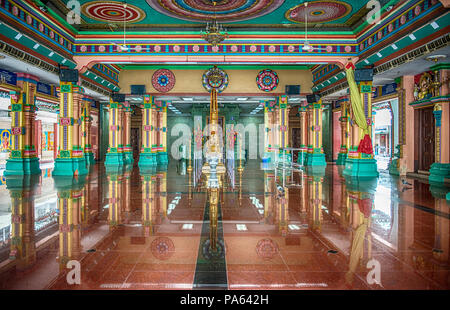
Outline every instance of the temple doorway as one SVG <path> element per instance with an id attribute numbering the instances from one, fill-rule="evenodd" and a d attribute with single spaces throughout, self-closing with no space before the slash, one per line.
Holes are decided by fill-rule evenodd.
<path id="1" fill-rule="evenodd" d="M 419 173 L 423 172 L 428 173 L 431 166 L 435 160 L 435 128 L 433 111 L 433 107 L 427 107 L 429 108 L 419 109 L 419 134 L 418 145 L 419 149 L 418 156 L 418 171 Z"/>

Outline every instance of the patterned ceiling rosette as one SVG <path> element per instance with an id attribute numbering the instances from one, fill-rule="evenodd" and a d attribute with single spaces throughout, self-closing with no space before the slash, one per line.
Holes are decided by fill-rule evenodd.
<path id="1" fill-rule="evenodd" d="M 268 92 L 274 90 L 278 86 L 279 82 L 278 76 L 276 72 L 272 70 L 268 69 L 266 69 L 259 72 L 256 78 L 256 82 L 258 87 L 260 90 Z"/>
<path id="2" fill-rule="evenodd" d="M 157 237 L 151 244 L 151 251 L 154 257 L 161 260 L 165 260 L 169 258 L 173 255 L 175 248 L 173 242 L 170 238 L 164 237 Z"/>
<path id="3" fill-rule="evenodd" d="M 278 8 L 283 4 L 284 0 L 225 0 L 217 1 L 216 8 L 214 8 L 213 1 L 205 0 L 146 0 L 151 7 L 161 13 L 179 19 L 190 21 L 207 22 L 214 16 L 214 12 L 216 9 L 217 19 L 220 22 L 231 22 L 242 21 L 259 17 L 272 12 Z"/>
<path id="4" fill-rule="evenodd" d="M 157 91 L 162 92 L 167 92 L 171 90 L 174 87 L 175 83 L 175 76 L 172 71 L 171 71 L 167 69 L 160 69 L 156 71 L 155 71 L 152 77 L 152 85 Z"/>
<path id="5" fill-rule="evenodd" d="M 227 73 L 223 70 L 219 68 L 215 67 L 209 69 L 203 74 L 202 79 L 202 83 L 204 88 L 209 92 L 214 88 L 219 93 L 220 93 L 225 90 L 228 85 L 229 80 L 228 77 Z"/>
<path id="6" fill-rule="evenodd" d="M 352 7 L 348 4 L 340 1 L 316 1 L 314 2 L 308 2 L 308 6 L 306 8 L 306 14 L 308 14 L 308 23 L 324 23 L 333 21 L 342 18 L 346 16 L 352 11 Z M 305 7 L 303 3 L 288 10 L 285 15 L 286 19 L 293 22 L 301 23 L 305 23 Z"/>
<path id="7" fill-rule="evenodd" d="M 91 1 L 93 2 L 88 2 L 82 5 L 82 13 L 86 16 L 90 18 L 98 21 L 110 23 L 119 22 L 123 23 L 124 19 L 128 23 L 135 23 L 139 22 L 144 19 L 146 15 L 144 11 L 137 7 L 127 3 L 127 8 L 125 9 L 122 2 L 112 1 Z"/>

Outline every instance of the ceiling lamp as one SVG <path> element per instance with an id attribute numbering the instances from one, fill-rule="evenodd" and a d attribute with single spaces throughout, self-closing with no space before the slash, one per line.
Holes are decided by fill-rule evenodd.
<path id="1" fill-rule="evenodd" d="M 307 17 L 308 16 L 307 9 L 306 10 L 308 3 L 309 2 L 305 2 L 304 7 L 305 5 L 305 41 L 302 49 L 305 51 L 311 51 L 313 49 L 308 40 L 307 33 L 307 26 L 308 22 Z"/>
<path id="2" fill-rule="evenodd" d="M 221 43 L 221 42 L 227 38 L 228 38 L 228 34 L 224 28 L 217 22 L 216 17 L 216 13 L 215 9 L 216 5 L 216 1 L 213 2 L 214 8 L 214 17 L 211 25 L 208 21 L 205 31 L 201 31 L 202 38 L 214 47 Z"/>

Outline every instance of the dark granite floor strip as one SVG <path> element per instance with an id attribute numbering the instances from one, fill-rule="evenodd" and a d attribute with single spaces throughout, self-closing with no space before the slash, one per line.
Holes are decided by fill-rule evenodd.
<path id="1" fill-rule="evenodd" d="M 207 201 L 205 208 L 202 229 L 201 238 L 199 246 L 196 268 L 194 279 L 193 288 L 198 290 L 205 289 L 227 289 L 228 285 L 227 281 L 226 260 L 223 231 L 221 206 L 219 202 L 218 207 L 217 250 L 213 252 L 210 248 L 210 230 L 209 207 L 209 201 Z"/>

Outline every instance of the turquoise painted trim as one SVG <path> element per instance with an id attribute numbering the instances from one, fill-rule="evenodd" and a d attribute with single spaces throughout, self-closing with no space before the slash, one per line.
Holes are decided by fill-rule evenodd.
<path id="1" fill-rule="evenodd" d="M 73 175 L 65 175 L 63 176 L 55 175 L 53 173 L 52 177 L 54 181 L 55 187 L 59 193 L 69 191 L 74 191 L 81 190 L 84 186 L 86 182 L 86 175 L 82 175 L 75 178 Z"/>
<path id="2" fill-rule="evenodd" d="M 336 165 L 345 165 L 345 162 L 348 156 L 348 154 L 346 153 L 338 153 L 338 157 L 336 163 Z"/>
<path id="3" fill-rule="evenodd" d="M 315 178 L 319 178 L 324 177 L 325 175 L 326 170 L 326 166 L 322 165 L 317 165 L 319 166 L 306 166 L 306 171 L 308 176 L 312 176 Z M 319 180 L 316 181 L 320 181 L 320 179 Z"/>
<path id="4" fill-rule="evenodd" d="M 429 171 L 430 172 L 429 179 L 429 183 L 432 184 L 442 185 L 447 182 L 450 182 L 450 163 L 433 163 Z"/>
<path id="5" fill-rule="evenodd" d="M 367 179 L 376 178 L 380 175 L 377 169 L 377 164 L 375 159 L 361 159 L 347 158 L 345 164 L 345 168 L 343 171 L 343 176 L 346 177 L 360 179 Z"/>
<path id="6" fill-rule="evenodd" d="M 167 152 L 158 152 L 157 155 L 157 165 L 159 166 L 163 166 L 168 165 L 168 157 Z"/>
<path id="7" fill-rule="evenodd" d="M 6 176 L 5 178 L 5 182 L 7 190 L 15 192 L 29 191 L 31 192 L 36 189 L 39 185 L 40 181 L 39 183 L 40 175 L 38 174 L 33 174 L 31 175 L 16 175 Z"/>
<path id="8" fill-rule="evenodd" d="M 36 158 L 23 158 L 15 159 L 17 158 L 7 159 L 6 163 L 6 167 L 4 173 L 5 176 L 12 176 L 17 175 L 15 176 L 26 175 L 34 175 L 41 174 L 41 171 L 39 163 L 39 158 L 35 157 Z"/>
<path id="9" fill-rule="evenodd" d="M 123 153 L 108 153 L 107 152 L 106 157 L 104 164 L 106 166 L 123 166 L 124 164 L 124 157 Z"/>
<path id="10" fill-rule="evenodd" d="M 53 169 L 52 175 L 57 176 L 72 176 L 76 174 L 79 175 L 84 175 L 88 174 L 88 171 L 85 157 L 80 158 L 73 158 L 69 159 L 57 158 L 55 161 L 54 171 Z"/>
<path id="11" fill-rule="evenodd" d="M 145 170 L 149 168 L 150 167 L 156 167 L 157 165 L 156 153 L 141 153 L 140 156 L 138 164 L 139 168 Z"/>
<path id="12" fill-rule="evenodd" d="M 134 163 L 133 153 L 131 152 L 123 152 L 123 161 L 124 165 L 130 165 Z"/>
<path id="13" fill-rule="evenodd" d="M 400 174 L 400 173 L 397 167 L 397 165 L 398 159 L 393 159 L 389 164 L 388 171 L 389 169 L 389 174 L 397 176 L 401 175 Z"/>
<path id="14" fill-rule="evenodd" d="M 320 154 L 308 153 L 308 155 L 306 161 L 305 166 L 326 166 L 327 164 L 325 158 L 325 154 L 321 153 Z"/>
<path id="15" fill-rule="evenodd" d="M 307 159 L 307 155 L 308 155 L 307 151 L 299 151 L 298 154 L 297 163 L 302 165 L 306 165 Z"/>
<path id="16" fill-rule="evenodd" d="M 90 166 L 95 164 L 94 154 L 91 152 L 89 153 L 85 153 L 85 156 L 86 164 Z"/>

